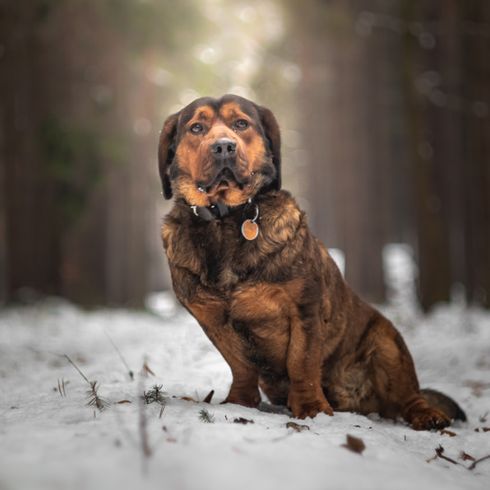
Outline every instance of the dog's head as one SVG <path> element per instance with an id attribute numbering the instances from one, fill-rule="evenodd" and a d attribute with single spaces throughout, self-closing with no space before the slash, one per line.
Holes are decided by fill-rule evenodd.
<path id="1" fill-rule="evenodd" d="M 280 148 L 280 134 L 277 122 L 271 111 L 239 96 L 226 95 L 219 99 L 206 97 L 197 99 L 177 113 L 170 116 L 165 122 L 161 133 L 159 147 L 159 169 L 165 198 L 170 199 L 174 194 L 185 199 L 189 205 L 206 206 L 219 202 L 230 206 L 237 206 L 244 203 L 261 191 L 271 189 L 280 189 L 281 183 L 280 167 L 281 163 Z"/>

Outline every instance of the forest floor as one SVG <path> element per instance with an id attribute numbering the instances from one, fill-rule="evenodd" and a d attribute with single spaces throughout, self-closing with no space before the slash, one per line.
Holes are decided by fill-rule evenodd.
<path id="1" fill-rule="evenodd" d="M 453 425 L 448 432 L 415 432 L 402 423 L 342 412 L 299 421 L 282 414 L 273 414 L 229 404 L 221 405 L 231 380 L 229 369 L 192 318 L 166 298 L 161 314 L 120 310 L 84 311 L 57 299 L 29 306 L 0 310 L 0 489 L 105 489 L 138 488 L 193 489 L 345 489 L 486 489 L 490 480 L 490 459 L 483 460 L 470 470 L 473 460 L 490 454 L 490 314 L 452 305 L 436 309 L 429 317 L 415 316 L 409 321 L 395 317 L 414 357 L 422 385 L 443 391 L 457 400 L 466 411 L 469 421 Z M 103 411 L 86 404 L 93 400 L 89 385 L 64 356 L 68 356 L 90 381 L 98 381 L 97 395 L 107 403 Z M 348 434 L 362 440 L 365 448 L 361 454 L 344 447 Z M 133 381 L 114 346 L 118 348 L 135 377 Z M 215 391 L 211 403 L 202 402 L 211 389 Z M 397 317 L 396 310 L 387 310 L 387 315 Z M 142 403 L 143 391 L 151 404 Z"/>

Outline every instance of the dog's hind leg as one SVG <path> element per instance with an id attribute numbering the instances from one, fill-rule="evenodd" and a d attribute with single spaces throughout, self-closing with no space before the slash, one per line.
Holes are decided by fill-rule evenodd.
<path id="1" fill-rule="evenodd" d="M 439 429 L 450 425 L 450 418 L 438 409 L 431 406 L 421 394 L 412 358 L 400 334 L 390 322 L 377 312 L 370 322 L 370 329 L 367 333 L 360 348 L 366 361 L 369 374 L 379 403 L 380 415 L 394 418 L 400 414 L 415 430 Z"/>

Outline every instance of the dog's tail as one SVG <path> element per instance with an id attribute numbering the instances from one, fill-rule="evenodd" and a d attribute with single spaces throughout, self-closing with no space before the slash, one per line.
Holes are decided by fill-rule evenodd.
<path id="1" fill-rule="evenodd" d="M 428 403 L 431 406 L 440 410 L 444 413 L 450 418 L 456 420 L 466 421 L 467 417 L 465 413 L 459 405 L 452 399 L 448 396 L 436 390 L 430 389 L 422 389 L 420 392 L 423 397 Z"/>

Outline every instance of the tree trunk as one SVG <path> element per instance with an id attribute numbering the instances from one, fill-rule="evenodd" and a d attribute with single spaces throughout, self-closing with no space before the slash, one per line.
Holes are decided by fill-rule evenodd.
<path id="1" fill-rule="evenodd" d="M 464 69 L 465 79 L 463 96 L 466 103 L 464 140 L 466 157 L 463 167 L 463 177 L 460 189 L 466 203 L 464 232 L 466 247 L 466 282 L 467 297 L 470 302 L 490 307 L 490 107 L 490 71 L 488 61 L 488 55 L 490 48 L 490 39 L 488 35 L 488 26 L 490 22 L 490 3 L 472 0 L 462 6 L 464 20 L 463 25 L 466 31 L 464 47 L 465 59 Z"/>
<path id="2" fill-rule="evenodd" d="M 444 167 L 440 136 L 436 132 L 441 128 L 437 124 L 440 108 L 428 100 L 432 93 L 422 93 L 417 83 L 428 69 L 437 69 L 437 58 L 434 48 L 428 53 L 420 49 L 419 38 L 413 37 L 412 33 L 407 33 L 404 56 L 405 62 L 407 105 L 407 115 L 410 129 L 409 133 L 413 174 L 414 201 L 416 206 L 417 252 L 419 271 L 419 295 L 422 306 L 426 310 L 438 302 L 446 302 L 450 300 L 451 278 L 448 223 L 444 199 Z M 410 25 L 421 19 L 432 20 L 435 10 L 430 4 L 415 4 L 407 0 L 404 9 L 404 22 Z M 451 141 L 445 143 L 451 146 Z"/>

